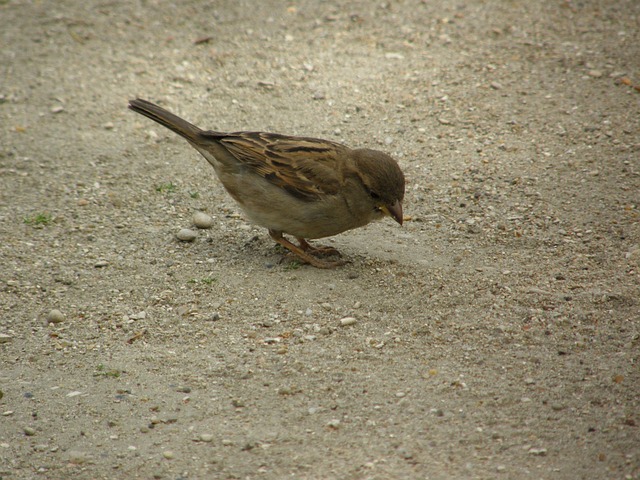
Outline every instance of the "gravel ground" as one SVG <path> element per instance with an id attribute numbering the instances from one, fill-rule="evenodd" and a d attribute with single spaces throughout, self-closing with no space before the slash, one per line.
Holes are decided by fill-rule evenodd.
<path id="1" fill-rule="evenodd" d="M 475 1 L 136 1 L 132 2 L 0 0 L 0 478 L 5 479 L 212 479 L 296 478 L 387 479 L 396 478 L 639 479 L 640 468 L 640 1 Z M 157 102 L 206 129 L 261 130 L 328 138 L 353 146 L 383 149 L 397 158 L 408 179 L 404 227 L 386 221 L 327 240 L 352 262 L 329 272 L 287 261 L 265 231 L 247 223 L 204 159 L 176 135 L 127 110 L 127 100 L 139 96 Z M 177 239 L 182 228 L 196 233 L 192 242 Z"/>

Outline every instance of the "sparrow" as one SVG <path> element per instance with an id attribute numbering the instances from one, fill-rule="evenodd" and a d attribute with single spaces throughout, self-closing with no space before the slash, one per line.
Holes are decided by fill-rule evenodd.
<path id="1" fill-rule="evenodd" d="M 397 162 L 384 152 L 368 149 L 352 149 L 342 144 L 317 138 L 290 136 L 273 133 L 245 131 L 229 133 L 203 130 L 157 105 L 142 99 L 136 99 L 129 102 L 130 109 L 151 119 L 185 138 L 213 167 L 224 188 L 239 205 L 251 222 L 268 229 L 273 240 L 294 254 L 303 262 L 318 268 L 332 268 L 347 263 L 341 260 L 330 261 L 320 257 L 339 254 L 335 248 L 311 245 L 307 240 L 331 236 L 366 225 L 387 215 L 402 226 L 403 220 L 402 203 L 405 191 L 405 178 Z M 294 236 L 299 241 L 297 245 L 282 235 Z"/>

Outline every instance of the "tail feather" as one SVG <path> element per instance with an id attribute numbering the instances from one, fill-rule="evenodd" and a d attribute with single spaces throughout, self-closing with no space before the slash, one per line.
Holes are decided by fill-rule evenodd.
<path id="1" fill-rule="evenodd" d="M 180 135 L 188 140 L 192 142 L 197 140 L 200 135 L 203 131 L 198 127 L 170 112 L 152 103 L 142 99 L 129 100 L 129 108 L 132 110 L 149 118 Z"/>

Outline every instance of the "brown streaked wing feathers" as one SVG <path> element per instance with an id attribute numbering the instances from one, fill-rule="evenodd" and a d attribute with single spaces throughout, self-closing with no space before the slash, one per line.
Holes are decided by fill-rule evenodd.
<path id="1" fill-rule="evenodd" d="M 224 147 L 242 163 L 270 182 L 284 189 L 297 198 L 309 201 L 319 199 L 322 195 L 339 193 L 340 185 L 337 157 L 339 150 L 346 148 L 335 143 L 319 139 L 300 137 L 290 137 L 276 134 L 257 132 L 243 132 L 224 134 L 213 132 L 203 132 L 203 136 L 215 137 Z"/>

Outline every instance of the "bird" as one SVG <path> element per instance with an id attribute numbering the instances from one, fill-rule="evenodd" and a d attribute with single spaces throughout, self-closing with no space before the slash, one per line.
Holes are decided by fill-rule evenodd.
<path id="1" fill-rule="evenodd" d="M 296 256 L 302 262 L 318 268 L 328 269 L 347 264 L 345 260 L 327 260 L 331 256 L 341 256 L 333 247 L 312 245 L 308 240 L 333 236 L 345 231 L 361 227 L 387 216 L 402 225 L 405 188 L 405 176 L 395 159 L 383 152 L 366 148 L 352 149 L 340 143 L 317 138 L 253 131 L 243 131 L 227 133 L 202 129 L 149 101 L 138 98 L 129 101 L 128 108 L 145 116 L 185 138 L 213 167 L 220 182 L 253 224 L 267 228 L 272 239 Z M 283 235 L 295 237 L 297 245 Z"/>

